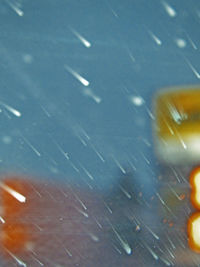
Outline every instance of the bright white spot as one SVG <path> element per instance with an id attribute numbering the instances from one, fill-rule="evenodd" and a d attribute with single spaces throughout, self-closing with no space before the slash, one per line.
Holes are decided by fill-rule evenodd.
<path id="1" fill-rule="evenodd" d="M 4 108 L 5 108 L 14 115 L 18 117 L 21 117 L 21 113 L 17 110 L 10 106 L 2 102 L 0 102 L 0 105 L 4 106 Z"/>
<path id="2" fill-rule="evenodd" d="M 12 138 L 9 136 L 3 136 L 2 138 L 2 142 L 5 144 L 10 144 L 12 142 Z"/>
<path id="3" fill-rule="evenodd" d="M 175 39 L 175 41 L 176 45 L 180 48 L 182 48 L 186 47 L 186 41 L 184 39 L 179 38 Z"/>
<path id="4" fill-rule="evenodd" d="M 140 96 L 132 96 L 131 98 L 131 102 L 135 105 L 138 106 L 140 106 L 144 104 L 144 99 Z"/>
<path id="5" fill-rule="evenodd" d="M 31 64 L 33 61 L 33 59 L 32 55 L 28 54 L 24 54 L 23 57 L 23 61 L 28 64 Z"/>
<path id="6" fill-rule="evenodd" d="M 7 192 L 15 198 L 20 202 L 22 202 L 22 203 L 26 201 L 26 197 L 25 197 L 21 194 L 14 190 L 8 186 L 4 184 L 1 182 L 0 183 L 0 187 L 1 187 Z"/>
<path id="7" fill-rule="evenodd" d="M 162 45 L 162 42 L 154 33 L 153 34 L 150 30 L 149 33 L 154 41 L 155 41 L 157 45 Z"/>
<path id="8" fill-rule="evenodd" d="M 90 48 L 91 47 L 91 43 L 87 40 L 80 34 L 76 31 L 74 29 L 70 28 L 70 29 L 77 38 L 82 42 L 85 47 Z"/>
<path id="9" fill-rule="evenodd" d="M 79 74 L 75 71 L 70 68 L 69 66 L 65 65 L 64 68 L 69 72 L 80 82 L 85 86 L 88 86 L 89 85 L 89 81 L 84 78 Z"/>
<path id="10" fill-rule="evenodd" d="M 91 97 L 95 102 L 99 104 L 102 100 L 99 96 L 95 95 L 90 88 L 86 88 L 88 89 L 84 89 L 84 91 L 83 91 L 85 95 Z"/>
<path id="11" fill-rule="evenodd" d="M 192 237 L 196 245 L 197 244 L 199 247 L 200 243 L 200 217 L 198 217 L 192 222 L 192 226 L 191 233 Z"/>
<path id="12" fill-rule="evenodd" d="M 164 7 L 166 11 L 170 17 L 175 17 L 176 16 L 176 12 L 174 8 L 167 3 L 167 2 L 164 1 L 162 2 Z"/>
<path id="13" fill-rule="evenodd" d="M 0 220 L 4 225 L 5 221 L 2 217 L 1 218 L 0 216 Z"/>

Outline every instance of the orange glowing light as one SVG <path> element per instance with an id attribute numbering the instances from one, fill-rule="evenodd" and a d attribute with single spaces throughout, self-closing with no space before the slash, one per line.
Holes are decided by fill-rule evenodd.
<path id="1" fill-rule="evenodd" d="M 10 223 L 8 224 L 5 223 L 2 228 L 2 234 L 1 241 L 4 248 L 13 254 L 20 253 L 22 252 L 20 251 L 24 251 L 28 250 L 30 242 L 30 239 L 29 234 L 30 230 L 29 227 L 28 227 L 23 224 Z"/>
<path id="2" fill-rule="evenodd" d="M 26 222 L 26 212 L 30 209 L 29 198 L 30 192 L 33 191 L 29 182 L 25 180 L 17 178 L 10 179 L 6 179 L 0 183 L 1 193 L 1 216 L 4 222 L 1 226 L 1 244 L 3 248 L 14 254 L 22 251 L 27 249 L 31 242 L 31 238 L 30 234 L 33 227 L 30 222 Z"/>
<path id="3" fill-rule="evenodd" d="M 13 266 L 13 261 L 19 265 L 20 261 L 26 263 L 26 266 L 38 266 L 38 259 L 45 266 L 49 266 L 49 263 L 56 261 L 55 265 L 64 266 L 68 263 L 68 266 L 74 266 L 74 259 L 78 262 L 82 262 L 82 255 L 89 255 L 94 247 L 94 238 L 89 234 L 99 232 L 96 222 L 92 220 L 90 215 L 92 211 L 101 215 L 104 208 L 104 204 L 99 204 L 98 196 L 92 194 L 87 191 L 80 191 L 73 187 L 57 183 L 53 184 L 41 179 L 39 180 L 13 176 L 10 176 L 0 180 L 0 254 L 6 262 L 8 266 Z M 106 240 L 102 234 L 102 240 Z M 90 266 L 89 261 L 85 265 Z M 97 242 L 97 245 L 101 244 Z"/>

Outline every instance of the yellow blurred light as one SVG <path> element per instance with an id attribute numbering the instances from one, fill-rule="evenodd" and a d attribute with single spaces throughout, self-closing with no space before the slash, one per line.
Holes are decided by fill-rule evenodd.
<path id="1" fill-rule="evenodd" d="M 166 162 L 175 163 L 183 163 L 187 161 L 198 161 L 200 154 L 200 85 L 199 87 L 187 88 L 174 88 L 166 89 L 162 91 L 157 94 L 154 100 L 154 106 L 155 120 L 153 126 L 155 140 L 156 146 L 156 151 L 160 159 Z"/>

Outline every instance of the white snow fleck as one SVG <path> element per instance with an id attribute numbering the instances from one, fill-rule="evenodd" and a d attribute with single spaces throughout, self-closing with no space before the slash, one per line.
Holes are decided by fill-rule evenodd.
<path id="1" fill-rule="evenodd" d="M 91 97 L 95 102 L 99 104 L 102 100 L 99 96 L 95 95 L 90 88 L 86 88 L 88 89 L 84 89 L 83 93 L 84 91 L 84 95 Z"/>
<path id="2" fill-rule="evenodd" d="M 186 47 L 187 44 L 185 40 L 181 38 L 179 38 L 175 39 L 175 41 L 176 45 L 180 48 L 182 48 Z"/>
<path id="3" fill-rule="evenodd" d="M 21 18 L 24 14 L 24 13 L 16 4 L 12 3 L 9 1 L 7 1 L 8 4 L 11 8 L 12 9 L 16 12 L 16 14 L 20 16 Z"/>
<path id="4" fill-rule="evenodd" d="M 162 41 L 153 33 L 150 31 L 149 32 L 149 33 L 152 38 L 156 43 L 158 45 L 162 45 Z"/>
<path id="5" fill-rule="evenodd" d="M 90 84 L 89 81 L 84 78 L 78 73 L 69 67 L 70 66 L 65 65 L 64 68 L 70 73 L 81 83 L 85 86 L 88 86 Z"/>
<path id="6" fill-rule="evenodd" d="M 21 117 L 21 112 L 20 112 L 14 108 L 0 101 L 0 105 L 1 105 L 14 115 L 17 117 Z"/>
<path id="7" fill-rule="evenodd" d="M 188 65 L 197 78 L 200 79 L 200 74 L 196 69 L 187 58 L 184 57 L 185 60 Z"/>
<path id="8" fill-rule="evenodd" d="M 0 215 L 0 220 L 4 225 L 5 221 Z"/>
<path id="9" fill-rule="evenodd" d="M 144 104 L 144 99 L 140 96 L 131 96 L 131 98 L 130 99 L 133 104 L 137 106 L 140 106 Z"/>
<path id="10" fill-rule="evenodd" d="M 91 43 L 87 40 L 79 33 L 77 31 L 70 27 L 70 29 L 74 35 L 78 38 L 85 47 L 90 48 L 91 47 Z"/>
<path id="11" fill-rule="evenodd" d="M 26 201 L 26 197 L 21 194 L 18 192 L 12 189 L 12 188 L 1 182 L 0 183 L 0 187 L 2 188 L 11 195 L 15 198 L 20 202 L 24 202 Z"/>
<path id="12" fill-rule="evenodd" d="M 162 3 L 164 7 L 166 12 L 167 12 L 170 17 L 175 17 L 177 14 L 174 8 L 167 3 L 168 2 L 163 1 Z"/>

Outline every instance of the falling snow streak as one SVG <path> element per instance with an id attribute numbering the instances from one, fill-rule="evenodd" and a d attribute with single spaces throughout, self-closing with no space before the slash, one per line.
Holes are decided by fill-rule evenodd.
<path id="1" fill-rule="evenodd" d="M 35 153 L 39 158 L 41 155 L 41 153 L 27 140 L 29 139 L 26 139 L 21 133 L 21 136 L 25 142 Z"/>
<path id="2" fill-rule="evenodd" d="M 3 225 L 5 222 L 5 221 L 0 215 L 0 220 Z"/>
<path id="3" fill-rule="evenodd" d="M 112 229 L 120 243 L 125 252 L 129 255 L 132 253 L 132 250 L 127 241 L 123 239 L 120 235 L 116 230 L 112 224 L 110 224 L 112 223 L 108 221 Z"/>
<path id="4" fill-rule="evenodd" d="M 18 192 L 14 190 L 5 184 L 1 182 L 0 183 L 0 187 L 8 193 L 14 198 L 18 200 L 18 201 L 24 203 L 22 202 L 26 202 L 26 197 L 21 194 Z"/>
<path id="5" fill-rule="evenodd" d="M 114 16 L 114 17 L 119 18 L 118 14 L 117 13 L 111 6 L 109 2 L 110 1 L 106 1 L 105 3 L 108 7 L 108 8 Z"/>
<path id="6" fill-rule="evenodd" d="M 162 42 L 153 32 L 149 31 L 149 33 L 150 35 L 157 45 L 160 45 L 158 46 L 162 45 Z"/>
<path id="7" fill-rule="evenodd" d="M 187 39 L 188 39 L 190 43 L 193 48 L 193 49 L 197 50 L 198 48 L 194 41 L 192 40 L 188 33 L 185 33 L 187 37 Z"/>
<path id="8" fill-rule="evenodd" d="M 7 0 L 6 2 L 11 9 L 19 16 L 21 17 L 25 14 L 24 13 L 21 9 L 21 7 L 20 3 L 16 1 L 16 2 L 11 0 Z"/>
<path id="9" fill-rule="evenodd" d="M 79 33 L 74 29 L 70 27 L 70 29 L 72 32 L 80 41 L 86 48 L 90 48 L 91 47 L 91 43 L 87 40 Z"/>
<path id="10" fill-rule="evenodd" d="M 159 240 L 159 238 L 157 234 L 148 226 L 144 224 L 147 229 L 152 235 L 156 240 Z"/>
<path id="11" fill-rule="evenodd" d="M 94 178 L 90 172 L 82 165 L 81 166 L 81 167 L 89 178 L 92 180 L 94 180 Z"/>
<path id="12" fill-rule="evenodd" d="M 126 174 L 126 171 L 120 163 L 113 154 L 112 157 L 113 160 L 121 171 L 122 171 L 123 174 Z"/>
<path id="13" fill-rule="evenodd" d="M 88 80 L 87 80 L 83 77 L 77 72 L 68 66 L 66 64 L 64 67 L 71 75 L 72 73 L 72 76 L 78 80 L 81 84 L 85 86 L 89 86 L 89 84 L 90 84 Z"/>
<path id="14" fill-rule="evenodd" d="M 180 171 L 179 167 L 169 166 L 168 181 L 164 181 L 165 177 L 160 175 L 160 166 L 153 155 L 154 148 L 151 137 L 151 123 L 157 121 L 150 104 L 155 91 L 170 84 L 196 83 L 200 78 L 198 42 L 198 27 L 192 27 L 200 22 L 200 12 L 194 0 L 190 3 L 186 0 L 178 1 L 164 0 L 154 1 L 150 4 L 141 5 L 140 1 L 124 1 L 122 5 L 117 1 L 106 0 L 97 5 L 90 0 L 91 4 L 85 5 L 71 0 L 65 1 L 59 6 L 56 1 L 50 1 L 48 5 L 43 1 L 3 0 L 0 6 L 1 21 L 0 66 L 2 76 L 0 109 L 1 129 L 0 141 L 2 146 L 0 157 L 1 170 L 12 170 L 18 167 L 27 174 L 32 170 L 46 174 L 45 186 L 40 190 L 35 185 L 31 186 L 36 202 L 41 203 L 27 215 L 39 237 L 48 236 L 46 242 L 34 246 L 28 245 L 31 249 L 27 260 L 11 251 L 7 251 L 13 263 L 4 266 L 32 266 L 29 262 L 38 266 L 95 266 L 136 266 L 140 267 L 175 266 L 199 266 L 199 257 L 188 252 L 186 231 L 177 224 L 180 218 L 179 211 L 186 219 L 192 212 L 186 191 L 189 190 L 187 171 Z M 28 194 L 21 193 L 0 181 L 0 189 L 18 204 L 26 205 L 29 201 Z M 183 149 L 183 153 L 190 149 L 182 135 L 177 133 L 164 117 L 163 122 L 171 135 L 177 135 L 177 142 Z M 150 197 L 146 198 L 145 194 L 147 178 L 149 183 L 155 181 L 157 187 L 149 187 Z M 2 211 L 0 222 L 2 228 L 9 222 Z M 34 104 L 34 116 L 26 117 Z M 179 120 L 178 114 L 174 111 L 173 119 Z M 55 190 L 61 181 L 61 187 L 56 194 Z M 131 183 L 126 181 L 131 171 Z M 19 223 L 23 222 L 26 217 L 20 216 Z M 33 11 L 32 4 L 37 8 L 38 12 Z M 125 183 L 121 182 L 121 178 L 125 177 Z M 185 61 L 180 60 L 180 54 Z M 79 91 L 74 91 L 76 85 Z M 47 136 L 51 136 L 50 143 Z"/>
<path id="15" fill-rule="evenodd" d="M 12 253 L 8 250 L 7 249 L 8 255 L 9 253 L 11 257 L 16 261 L 17 265 L 23 267 L 27 267 L 27 264 L 17 257 Z"/>
<path id="16" fill-rule="evenodd" d="M 175 9 L 165 1 L 162 1 L 163 6 L 167 14 L 171 17 L 176 17 L 177 14 Z"/>
<path id="17" fill-rule="evenodd" d="M 89 97 L 94 100 L 97 104 L 101 103 L 102 99 L 93 92 L 91 88 L 85 88 L 84 87 L 83 92 L 84 95 Z"/>
<path id="18" fill-rule="evenodd" d="M 127 189 L 126 191 L 122 186 L 119 186 L 121 190 L 129 200 L 130 199 L 132 198 L 131 195 L 131 193 L 130 195 L 128 191 L 127 193 Z"/>
<path id="19" fill-rule="evenodd" d="M 147 249 L 154 259 L 157 260 L 159 259 L 159 257 L 153 250 L 146 242 L 142 241 L 143 246 Z"/>
<path id="20" fill-rule="evenodd" d="M 91 147 L 99 158 L 102 162 L 105 162 L 105 160 L 103 156 L 101 154 L 97 149 L 95 146 L 91 141 L 90 144 Z"/>
<path id="21" fill-rule="evenodd" d="M 200 79 L 200 74 L 198 70 L 197 72 L 197 70 L 192 64 L 185 56 L 184 58 L 185 60 L 188 65 L 197 78 Z"/>
<path id="22" fill-rule="evenodd" d="M 172 211 L 166 203 L 162 198 L 158 192 L 156 194 L 158 198 L 164 207 L 165 207 L 176 219 L 177 217 Z"/>
<path id="23" fill-rule="evenodd" d="M 21 112 L 16 109 L 1 101 L 0 102 L 1 107 L 2 106 L 8 111 L 12 114 L 17 117 L 21 117 L 22 116 Z"/>

